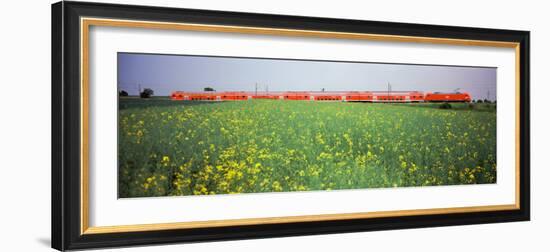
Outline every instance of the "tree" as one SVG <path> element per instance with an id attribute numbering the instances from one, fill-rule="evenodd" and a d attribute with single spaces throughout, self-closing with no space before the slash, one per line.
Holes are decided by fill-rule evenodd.
<path id="1" fill-rule="evenodd" d="M 482 103 L 482 101 L 483 100 L 479 99 L 478 98 L 477 103 Z"/>
<path id="2" fill-rule="evenodd" d="M 204 90 L 206 92 L 210 91 L 211 92 L 215 91 L 216 90 L 211 87 L 205 87 Z"/>
<path id="3" fill-rule="evenodd" d="M 140 97 L 143 98 L 150 98 L 154 93 L 154 91 L 153 90 L 149 88 L 145 88 L 140 94 Z"/>
<path id="4" fill-rule="evenodd" d="M 119 92 L 119 96 L 123 97 L 127 97 L 128 96 L 128 92 L 124 91 L 126 90 L 122 90 L 120 91 Z"/>

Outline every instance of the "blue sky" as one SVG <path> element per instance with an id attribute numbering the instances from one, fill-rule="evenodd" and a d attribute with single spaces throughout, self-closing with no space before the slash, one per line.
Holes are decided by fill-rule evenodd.
<path id="1" fill-rule="evenodd" d="M 127 53 L 118 53 L 118 88 L 136 96 L 139 87 L 153 89 L 156 96 L 167 96 L 173 91 L 202 91 L 204 87 L 212 87 L 218 91 L 254 91 L 257 82 L 260 90 L 279 91 L 319 91 L 323 88 L 327 91 L 385 91 L 389 82 L 395 91 L 428 91 L 451 92 L 457 89 L 471 94 L 474 99 L 485 99 L 489 95 L 489 100 L 496 100 L 496 68 L 480 67 L 446 66 L 394 64 L 351 62 L 308 61 L 300 60 L 194 56 Z"/>

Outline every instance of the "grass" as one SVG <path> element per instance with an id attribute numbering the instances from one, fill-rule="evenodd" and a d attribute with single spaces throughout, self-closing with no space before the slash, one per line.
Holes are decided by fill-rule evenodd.
<path id="1" fill-rule="evenodd" d="M 496 108 L 455 106 L 451 109 L 438 109 L 429 104 L 394 105 L 388 104 L 262 100 L 227 102 L 207 102 L 171 101 L 164 99 L 145 100 L 128 98 L 119 100 L 119 197 L 217 194 L 286 191 L 325 190 L 490 183 L 496 183 Z"/>
<path id="2" fill-rule="evenodd" d="M 443 106 L 441 105 L 447 105 L 451 107 L 448 109 L 455 110 L 464 110 L 484 112 L 496 112 L 496 103 L 414 103 L 410 104 L 406 103 L 404 104 L 395 104 L 393 105 L 410 106 L 428 108 L 439 109 Z"/>

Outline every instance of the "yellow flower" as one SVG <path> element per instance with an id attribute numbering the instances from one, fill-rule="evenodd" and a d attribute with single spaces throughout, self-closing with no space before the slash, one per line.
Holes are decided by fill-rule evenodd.
<path id="1" fill-rule="evenodd" d="M 273 190 L 278 191 L 282 191 L 282 189 L 283 189 L 278 181 L 274 181 L 272 184 L 272 186 Z"/>
<path id="2" fill-rule="evenodd" d="M 161 164 L 164 166 L 168 166 L 169 162 L 170 162 L 170 158 L 167 156 L 163 156 L 162 161 L 161 159 Z"/>

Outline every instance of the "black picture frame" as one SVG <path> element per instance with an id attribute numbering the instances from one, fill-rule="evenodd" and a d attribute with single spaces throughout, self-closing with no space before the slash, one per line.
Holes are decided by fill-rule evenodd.
<path id="1" fill-rule="evenodd" d="M 530 35 L 528 31 L 490 29 L 386 22 L 351 20 L 293 16 L 186 9 L 94 3 L 68 2 L 59 2 L 52 5 L 52 174 L 52 217 L 52 247 L 59 250 L 66 250 L 165 243 L 244 239 L 383 230 L 520 221 L 528 221 L 530 217 L 530 128 L 529 43 Z M 80 17 L 94 17 L 165 22 L 174 22 L 274 28 L 407 36 L 512 42 L 519 43 L 520 56 L 519 61 L 519 123 L 520 127 L 519 134 L 519 209 L 509 210 L 421 215 L 339 220 L 282 223 L 276 224 L 246 225 L 220 227 L 110 233 L 100 234 L 81 234 L 81 172 L 79 168 L 81 161 L 81 137 L 80 84 L 80 21 Z"/>

